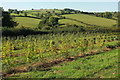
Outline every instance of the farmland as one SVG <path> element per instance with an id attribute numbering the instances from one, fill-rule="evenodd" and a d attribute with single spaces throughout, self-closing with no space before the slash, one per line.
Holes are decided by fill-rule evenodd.
<path id="1" fill-rule="evenodd" d="M 108 27 L 109 25 L 109 27 L 114 25 L 115 23 L 116 25 L 116 21 L 114 20 L 107 19 L 103 18 L 100 18 L 93 16 L 82 14 L 70 14 L 68 15 L 62 15 L 65 16 L 67 18 L 75 20 L 84 22 L 90 24 L 96 25 L 99 26 L 103 26 Z"/>
<path id="2" fill-rule="evenodd" d="M 79 22 L 72 20 L 66 19 L 62 19 L 58 21 L 60 22 L 58 23 L 63 24 L 67 24 L 74 25 L 74 24 L 78 25 L 85 26 L 85 25 Z"/>
<path id="3" fill-rule="evenodd" d="M 1 59 L 2 57 L 2 64 L 3 68 L 2 72 L 3 74 L 3 78 L 117 78 L 119 77 L 118 70 L 118 53 L 120 46 L 120 38 L 118 29 L 115 28 L 117 24 L 116 20 L 98 17 L 94 15 L 85 14 L 77 12 L 73 10 L 71 10 L 71 12 L 57 9 L 43 9 L 39 10 L 27 10 L 22 12 L 24 13 L 13 15 L 16 13 L 10 13 L 11 16 L 12 14 L 13 21 L 17 22 L 19 24 L 12 28 L 3 28 L 4 34 L 3 32 L 2 41 L 2 56 L 0 56 Z M 42 34 L 39 32 L 43 32 Z M 15 34 L 20 34 L 18 35 Z"/>
<path id="4" fill-rule="evenodd" d="M 117 58 L 117 50 L 113 50 L 114 51 L 113 52 L 108 52 L 107 53 L 104 51 L 107 51 L 107 48 L 115 49 L 116 48 L 120 45 L 117 40 L 120 39 L 114 34 L 110 34 L 106 35 L 102 34 L 99 34 L 89 37 L 90 33 L 89 35 L 85 37 L 85 34 L 81 34 L 84 36 L 79 37 L 80 35 L 79 33 L 75 35 L 68 34 L 65 36 L 59 35 L 51 35 L 53 34 L 40 36 L 38 35 L 33 35 L 25 37 L 20 37 L 14 38 L 16 37 L 9 39 L 11 38 L 7 37 L 7 41 L 6 43 L 6 38 L 3 39 L 3 48 L 2 46 L 3 54 L 3 64 L 5 72 L 9 73 L 15 71 L 15 73 L 18 72 L 29 72 L 29 70 L 36 71 L 41 70 L 50 66 L 54 65 L 54 61 L 56 61 L 56 64 L 60 62 L 58 61 L 68 61 L 73 59 L 73 60 L 78 58 L 78 61 L 73 61 L 70 65 L 75 64 L 74 62 L 78 63 L 79 62 L 79 58 L 84 56 L 84 58 L 82 58 L 83 61 L 88 59 L 95 61 L 98 60 L 94 65 L 97 64 L 102 64 L 101 68 L 100 66 L 99 66 L 94 69 L 100 68 L 98 70 L 98 71 L 104 68 L 108 67 L 113 64 L 113 65 L 115 64 L 113 61 L 111 65 L 108 60 L 109 60 L 109 57 L 113 57 L 112 56 Z M 110 56 L 104 59 L 103 57 L 103 60 L 105 62 L 99 62 L 102 58 L 99 60 L 97 59 L 91 59 L 89 55 L 94 55 L 94 54 L 99 54 L 99 56 L 97 55 L 95 55 L 96 57 L 95 58 L 99 57 L 102 56 Z M 91 65 L 86 63 L 86 62 L 87 61 L 83 62 L 85 63 L 92 69 L 92 63 L 94 62 L 91 62 Z M 81 76 L 73 75 L 73 79 L 75 77 L 79 77 Z M 115 76 L 112 77 L 118 76 L 117 75 L 117 71 L 116 73 L 115 71 Z M 86 75 L 82 74 L 81 77 L 85 76 Z M 52 77 L 48 76 L 47 78 L 51 78 Z M 80 66 L 78 65 L 80 64 L 76 65 L 74 66 Z M 76 72 L 75 74 L 76 74 L 80 75 Z M 81 64 L 82 66 L 86 66 Z M 56 76 L 56 78 L 60 78 L 58 77 Z M 99 36 L 103 35 L 102 36 L 102 37 Z M 80 62 L 81 60 L 81 58 L 80 58 Z M 82 69 L 83 71 L 85 70 L 83 69 Z M 67 74 L 67 73 L 68 72 L 64 73 Z M 55 76 L 52 74 L 51 74 L 51 75 Z M 110 77 L 110 75 L 107 76 Z M 114 52 L 115 51 L 115 53 L 112 53 Z M 46 64 L 48 63 L 49 65 Z M 22 66 L 22 71 L 21 69 Z M 65 68 L 60 68 L 63 69 Z M 90 72 L 85 72 L 88 73 Z M 87 73 L 86 76 L 87 78 Z M 88 34 L 87 32 L 86 34 Z M 65 62 L 64 64 L 66 64 Z M 67 66 L 69 67 L 71 66 Z M 47 73 L 49 74 L 49 72 Z M 20 76 L 22 76 L 21 74 Z M 102 74 L 101 76 L 103 76 Z M 63 77 L 62 75 L 61 77 Z M 95 44 L 96 43 L 98 44 Z M 111 54 L 113 55 L 110 55 Z M 116 68 L 115 70 L 116 71 Z M 29 73 L 28 74 L 29 76 Z"/>
<path id="5" fill-rule="evenodd" d="M 111 78 L 116 77 L 118 76 L 117 65 L 118 67 L 117 62 L 118 56 L 117 58 L 118 52 L 117 54 L 118 49 L 115 50 L 109 51 L 103 54 L 101 54 L 85 57 L 87 58 L 80 58 L 75 61 L 75 60 L 71 62 L 65 63 L 65 62 L 55 66 L 51 67 L 51 69 L 47 71 L 40 71 L 25 73 L 20 73 L 22 74 L 18 77 L 25 77 L 23 78 L 30 76 L 31 74 L 31 78 L 35 78 L 39 77 L 44 78 L 50 77 L 48 78 L 61 78 L 65 77 L 72 78 L 83 78 L 84 75 L 84 78 L 94 78 L 98 77 L 103 78 Z M 114 59 L 115 60 L 110 60 L 110 58 Z M 80 74 L 83 73 L 85 74 Z M 108 74 L 110 75 L 105 75 Z"/>
<path id="6" fill-rule="evenodd" d="M 36 28 L 38 25 L 40 21 L 40 19 L 37 19 L 25 17 L 15 17 L 14 20 L 18 23 L 20 24 L 17 26 L 18 28 L 22 26 L 32 28 Z"/>

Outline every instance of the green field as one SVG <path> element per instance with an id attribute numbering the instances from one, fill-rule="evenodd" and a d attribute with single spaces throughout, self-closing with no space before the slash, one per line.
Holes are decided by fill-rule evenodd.
<path id="1" fill-rule="evenodd" d="M 37 28 L 40 21 L 40 19 L 31 18 L 27 17 L 15 17 L 14 20 L 18 23 L 20 24 L 17 26 L 18 28 L 22 26 L 32 28 Z"/>
<path id="2" fill-rule="evenodd" d="M 80 26 L 84 26 L 86 25 L 79 22 L 67 19 L 60 19 L 59 22 L 59 24 L 67 24 L 74 25 L 75 24 Z"/>
<path id="3" fill-rule="evenodd" d="M 116 21 L 114 20 L 103 18 L 92 16 L 84 14 L 70 14 L 66 15 L 62 15 L 65 16 L 67 18 L 73 19 L 73 22 L 75 20 L 84 22 L 85 23 L 94 25 L 101 26 L 110 27 L 116 24 Z"/>

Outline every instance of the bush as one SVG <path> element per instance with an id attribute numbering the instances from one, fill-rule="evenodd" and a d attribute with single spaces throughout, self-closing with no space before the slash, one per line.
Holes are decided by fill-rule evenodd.
<path id="1" fill-rule="evenodd" d="M 50 26 L 45 26 L 41 29 L 44 30 L 50 30 Z"/>
<path id="2" fill-rule="evenodd" d="M 39 22 L 38 28 L 41 29 L 42 29 L 42 27 L 46 25 L 47 20 L 45 19 L 41 19 L 43 20 Z"/>
<path id="3" fill-rule="evenodd" d="M 27 13 L 25 11 L 24 16 L 27 17 Z"/>
<path id="4" fill-rule="evenodd" d="M 56 28 L 52 29 L 53 31 L 53 33 L 65 33 L 63 32 L 67 33 L 80 32 L 81 32 L 85 31 L 83 27 L 82 26 L 78 26 L 78 28 L 73 26 L 74 25 L 69 25 L 69 27 L 66 27 L 66 26 L 62 28 L 58 28 L 54 29 Z"/>
<path id="5" fill-rule="evenodd" d="M 51 26 L 53 26 L 57 24 L 58 24 L 58 18 L 54 17 L 51 16 L 49 19 L 49 24 L 50 22 Z"/>
<path id="6" fill-rule="evenodd" d="M 44 32 L 37 29 L 38 30 L 30 29 L 29 29 L 22 27 L 20 29 L 18 28 L 19 29 L 15 28 L 8 28 L 4 27 L 3 29 L 2 27 L 2 36 L 15 36 L 24 35 L 24 36 L 28 35 L 32 35 L 33 33 L 33 35 L 38 34 L 48 34 L 48 32 L 44 31 Z"/>

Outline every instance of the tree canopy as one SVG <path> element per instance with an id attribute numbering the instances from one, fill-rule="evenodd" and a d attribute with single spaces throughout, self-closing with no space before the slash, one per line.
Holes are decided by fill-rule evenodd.
<path id="1" fill-rule="evenodd" d="M 9 12 L 2 12 L 2 26 L 5 27 L 13 27 L 17 25 L 17 23 L 12 20 L 12 17 L 11 17 Z"/>

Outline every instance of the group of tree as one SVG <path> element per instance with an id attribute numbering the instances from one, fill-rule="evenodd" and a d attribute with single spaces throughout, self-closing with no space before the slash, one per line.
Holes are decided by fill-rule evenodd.
<path id="1" fill-rule="evenodd" d="M 19 11 L 16 9 L 8 9 L 9 14 L 10 13 L 14 13 L 17 14 L 25 12 L 22 10 L 23 11 L 19 10 Z"/>
<path id="2" fill-rule="evenodd" d="M 110 19 L 113 19 L 113 17 L 118 18 L 118 13 L 116 12 L 100 12 L 102 13 L 98 12 L 97 13 L 93 12 L 85 12 L 78 10 L 71 9 L 67 8 L 66 8 L 62 10 L 61 11 L 61 15 L 68 14 L 72 14 L 70 13 L 75 14 L 82 14 L 95 15 L 97 17 L 102 17 Z"/>
<path id="3" fill-rule="evenodd" d="M 72 9 L 66 8 L 62 10 L 61 9 L 61 13 L 62 15 L 66 14 L 70 14 L 75 10 Z"/>
<path id="4" fill-rule="evenodd" d="M 94 15 L 96 15 L 92 12 L 85 12 L 82 11 L 79 13 L 83 14 Z"/>
<path id="5" fill-rule="evenodd" d="M 85 14 L 94 15 L 94 13 L 90 12 L 85 12 L 78 10 L 71 9 L 67 8 L 66 8 L 62 10 L 61 11 L 62 16 L 64 14 Z"/>
<path id="6" fill-rule="evenodd" d="M 27 17 L 27 13 L 25 11 L 24 16 Z"/>
<path id="7" fill-rule="evenodd" d="M 107 12 L 103 13 L 95 13 L 96 17 L 102 17 L 110 19 L 112 19 L 112 13 L 110 12 Z"/>
<path id="8" fill-rule="evenodd" d="M 53 28 L 56 24 L 57 26 L 59 18 L 55 17 L 54 18 L 51 14 L 51 16 L 46 16 L 43 18 L 42 19 L 39 23 L 38 28 L 41 29 L 45 28 L 48 29 Z"/>
<path id="9" fill-rule="evenodd" d="M 13 21 L 12 17 L 11 17 L 9 12 L 2 11 L 2 27 L 10 27 L 8 28 L 13 27 L 17 25 L 19 24 Z"/>

